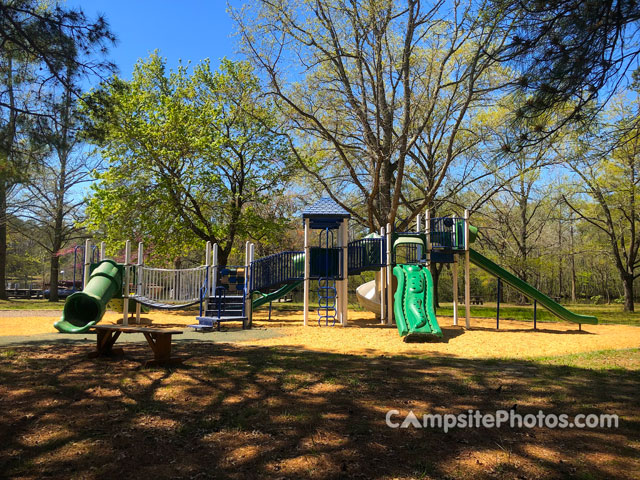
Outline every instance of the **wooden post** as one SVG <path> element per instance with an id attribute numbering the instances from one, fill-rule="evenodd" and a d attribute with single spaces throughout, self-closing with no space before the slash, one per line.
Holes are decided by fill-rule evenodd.
<path id="1" fill-rule="evenodd" d="M 308 326 L 309 310 L 309 302 L 310 280 L 310 247 L 309 243 L 310 229 L 310 220 L 306 217 L 304 220 L 304 269 L 304 297 L 303 306 L 304 310 L 303 315 L 304 326 Z"/>
<path id="2" fill-rule="evenodd" d="M 129 304 L 129 292 L 130 270 L 130 264 L 131 244 L 130 240 L 127 240 L 125 246 L 124 273 L 123 292 L 123 326 L 128 326 Z"/>
<path id="3" fill-rule="evenodd" d="M 144 247 L 142 242 L 139 242 L 138 245 L 137 270 L 137 281 L 136 294 L 139 296 L 143 296 L 143 282 L 142 278 L 143 276 L 142 268 L 144 264 Z M 136 302 L 136 323 L 140 325 L 141 311 L 141 306 L 140 302 Z"/>
<path id="4" fill-rule="evenodd" d="M 426 242 L 426 246 L 427 251 L 426 253 L 427 265 L 430 269 L 431 257 L 431 236 L 430 238 L 431 232 L 430 211 L 427 209 L 425 217 L 425 226 Z"/>
<path id="5" fill-rule="evenodd" d="M 246 326 L 247 328 L 251 328 L 252 324 L 252 317 L 251 282 L 251 277 L 252 273 L 251 270 L 251 266 L 254 260 L 255 245 L 251 242 L 249 245 L 247 261 L 247 265 L 245 273 L 245 288 L 247 293 L 246 302 L 245 313 L 248 319 Z"/>
<path id="6" fill-rule="evenodd" d="M 106 242 L 102 241 L 100 244 L 100 261 L 105 260 L 106 258 Z"/>
<path id="7" fill-rule="evenodd" d="M 245 245 L 245 255 L 244 276 L 244 280 L 245 306 L 244 310 L 247 317 L 250 309 L 249 292 L 249 276 L 250 254 L 250 242 L 246 240 Z M 243 327 L 244 329 L 247 325 L 245 321 L 243 321 Z"/>
<path id="8" fill-rule="evenodd" d="M 212 272 L 210 280 L 210 289 L 207 295 L 210 297 L 215 295 L 217 286 L 218 268 L 218 245 L 217 243 L 213 245 L 212 254 L 212 259 L 211 263 L 212 267 L 211 273 Z"/>
<path id="9" fill-rule="evenodd" d="M 207 311 L 210 295 L 210 290 L 212 275 L 211 261 L 212 251 L 212 245 L 210 241 L 207 240 L 205 250 L 205 273 L 206 283 L 204 286 L 204 292 L 201 293 L 203 314 Z"/>
<path id="10" fill-rule="evenodd" d="M 456 326 L 458 325 L 458 254 L 454 253 L 454 260 L 452 266 L 452 279 L 453 301 L 453 325 Z"/>
<path id="11" fill-rule="evenodd" d="M 502 286 L 501 280 L 498 276 L 497 283 L 497 300 L 496 321 L 496 329 L 499 329 L 500 311 L 500 302 Z"/>
<path id="12" fill-rule="evenodd" d="M 342 311 L 342 326 L 344 327 L 348 326 L 348 220 L 346 217 L 342 223 L 342 243 L 343 259 L 342 270 L 343 268 L 342 294 L 343 298 L 341 303 Z"/>
<path id="13" fill-rule="evenodd" d="M 386 291 L 387 295 L 387 324 L 392 326 L 393 322 L 393 289 L 392 254 L 391 256 L 392 246 L 391 225 L 389 222 L 386 227 L 387 247 L 387 287 Z"/>
<path id="14" fill-rule="evenodd" d="M 341 326 L 344 326 L 344 321 L 343 317 L 344 311 L 343 307 L 344 297 L 344 278 L 341 263 L 338 266 L 339 271 L 338 274 L 343 280 L 337 280 L 336 285 L 336 316 Z M 337 233 L 337 245 L 340 250 L 340 254 L 342 258 L 342 263 L 345 260 L 343 248 L 343 242 L 344 238 L 343 234 L 344 224 L 341 222 L 338 228 Z"/>
<path id="15" fill-rule="evenodd" d="M 465 272 L 465 314 L 466 328 L 470 328 L 470 282 L 469 273 L 470 269 L 469 248 L 469 211 L 465 208 L 464 215 L 464 227 L 465 235 L 464 239 L 465 253 L 465 266 L 464 264 Z"/>
<path id="16" fill-rule="evenodd" d="M 90 273 L 91 253 L 91 244 L 89 239 L 86 238 L 84 248 L 84 268 L 83 273 L 84 271 L 83 282 L 83 290 L 85 289 L 87 284 L 89 280 Z"/>
<path id="17" fill-rule="evenodd" d="M 387 315 L 386 308 L 386 266 L 380 267 L 379 276 L 379 282 L 380 292 L 379 290 L 380 298 L 380 310 L 381 324 L 385 324 Z M 380 246 L 380 254 L 381 264 L 386 264 L 386 262 L 382 262 L 386 254 L 386 250 L 384 249 L 385 243 L 384 241 L 386 237 L 385 232 L 385 228 L 381 227 L 380 231 L 380 235 L 382 240 Z M 387 263 L 389 260 L 387 257 Z"/>
<path id="18" fill-rule="evenodd" d="M 418 245 L 416 251 L 416 261 L 419 263 L 424 253 L 425 256 L 426 256 L 426 252 L 427 251 L 423 252 L 422 246 Z M 422 217 L 419 213 L 416 218 L 416 228 L 415 230 L 417 234 L 421 233 L 422 229 L 421 221 Z M 423 247 L 426 249 L 426 245 Z"/>

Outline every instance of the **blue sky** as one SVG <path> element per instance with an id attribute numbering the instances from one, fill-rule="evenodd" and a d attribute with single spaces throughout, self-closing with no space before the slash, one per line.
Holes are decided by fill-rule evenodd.
<path id="1" fill-rule="evenodd" d="M 123 78 L 130 78 L 133 66 L 138 58 L 147 56 L 156 49 L 168 60 L 168 64 L 171 68 L 175 67 L 180 59 L 185 63 L 190 59 L 194 64 L 205 58 L 211 58 L 212 67 L 216 68 L 221 58 L 225 57 L 238 59 L 236 39 L 231 37 L 236 27 L 226 11 L 227 0 L 68 0 L 66 6 L 81 7 L 89 18 L 95 18 L 98 13 L 103 14 L 109 22 L 112 30 L 118 38 L 118 43 L 111 51 L 109 58 L 116 63 Z"/>

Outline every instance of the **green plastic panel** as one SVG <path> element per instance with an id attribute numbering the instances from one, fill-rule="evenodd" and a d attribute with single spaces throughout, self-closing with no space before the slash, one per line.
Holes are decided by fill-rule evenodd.
<path id="1" fill-rule="evenodd" d="M 394 294 L 394 315 L 400 336 L 412 339 L 442 337 L 442 333 L 436 318 L 433 302 L 433 283 L 431 273 L 427 268 L 416 265 L 405 265 L 401 264 L 394 267 L 393 272 L 398 281 L 398 285 Z"/>

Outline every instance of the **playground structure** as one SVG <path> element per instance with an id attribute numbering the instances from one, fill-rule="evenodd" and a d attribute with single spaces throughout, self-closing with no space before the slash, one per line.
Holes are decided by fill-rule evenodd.
<path id="1" fill-rule="evenodd" d="M 84 245 L 77 245 L 60 251 L 56 254 L 61 257 L 73 252 L 73 262 L 71 266 L 72 275 L 71 280 L 59 279 L 57 283 L 58 287 L 58 298 L 63 299 L 75 292 L 81 290 L 84 279 L 83 277 L 84 273 L 81 260 L 84 256 Z M 5 284 L 5 288 L 8 298 L 26 299 L 37 298 L 42 298 L 49 299 L 50 295 L 51 287 L 50 283 L 45 282 L 44 274 L 39 282 L 27 279 L 23 281 L 9 281 Z M 93 246 L 91 255 L 94 262 L 98 261 L 98 246 Z M 64 269 L 59 272 L 64 275 Z"/>
<path id="2" fill-rule="evenodd" d="M 128 326 L 131 301 L 135 307 L 135 322 L 139 324 L 141 308 L 178 309 L 199 305 L 198 323 L 189 326 L 200 331 L 218 330 L 223 322 L 240 321 L 243 328 L 251 328 L 253 310 L 277 300 L 302 284 L 304 291 L 304 326 L 310 325 L 310 294 L 313 284 L 317 285 L 318 304 L 315 310 L 319 326 L 348 326 L 348 277 L 367 271 L 375 271 L 375 279 L 357 287 L 356 295 L 361 306 L 379 316 L 381 323 L 391 325 L 395 322 L 404 340 L 437 338 L 443 336 L 433 306 L 433 282 L 429 268 L 432 263 L 449 263 L 453 265 L 453 324 L 458 326 L 458 263 L 461 256 L 464 263 L 465 327 L 470 328 L 470 293 L 469 270 L 472 263 L 498 278 L 499 286 L 503 281 L 533 300 L 535 309 L 538 303 L 563 320 L 580 324 L 596 324 L 597 318 L 573 313 L 471 248 L 478 230 L 469 224 L 468 210 L 463 217 L 432 218 L 418 215 L 415 232 L 394 232 L 389 224 L 378 233 L 350 241 L 348 235 L 349 214 L 331 199 L 323 198 L 302 213 L 304 229 L 304 250 L 282 252 L 258 259 L 254 258 L 255 246 L 247 241 L 245 245 L 244 266 L 218 266 L 218 246 L 207 242 L 204 265 L 186 269 L 163 269 L 144 265 L 144 245 L 139 242 L 137 264 L 131 264 L 131 242 L 126 242 L 124 263 L 120 264 L 105 258 L 104 242 L 100 248 L 99 262 L 92 262 L 90 243 L 85 243 L 84 289 L 68 297 L 61 320 L 54 325 L 60 332 L 83 333 L 101 320 L 109 300 L 121 297 L 123 304 L 123 325 Z M 318 231 L 317 245 L 312 245 L 312 231 Z"/>

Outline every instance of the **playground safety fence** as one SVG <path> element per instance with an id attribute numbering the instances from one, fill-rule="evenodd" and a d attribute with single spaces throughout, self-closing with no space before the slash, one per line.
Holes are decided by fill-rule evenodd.
<path id="1" fill-rule="evenodd" d="M 206 283 L 208 266 L 203 266 L 187 269 L 169 269 L 141 266 L 135 266 L 136 278 L 136 288 L 133 296 L 141 296 L 153 301 L 166 304 L 195 302 L 201 298 L 201 289 Z"/>
<path id="2" fill-rule="evenodd" d="M 459 250 L 464 250 L 464 219 L 458 219 L 451 217 L 439 217 L 430 219 L 430 229 L 429 240 L 433 248 L 449 248 Z"/>
<path id="3" fill-rule="evenodd" d="M 364 238 L 353 241 L 348 244 L 348 270 L 349 274 L 357 274 L 367 270 L 374 270 L 386 266 L 386 238 Z"/>
<path id="4" fill-rule="evenodd" d="M 300 251 L 286 251 L 261 258 L 252 262 L 250 279 L 251 283 L 250 291 L 260 290 L 259 291 L 280 285 L 284 283 L 295 281 L 299 281 L 304 279 L 304 252 Z"/>

